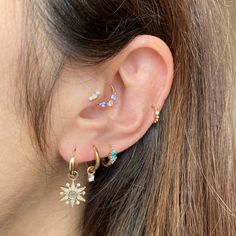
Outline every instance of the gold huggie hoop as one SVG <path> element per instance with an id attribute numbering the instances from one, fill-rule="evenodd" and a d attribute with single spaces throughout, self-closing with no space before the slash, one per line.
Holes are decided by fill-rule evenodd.
<path id="1" fill-rule="evenodd" d="M 154 108 L 155 115 L 154 119 L 153 124 L 157 124 L 159 121 L 160 116 L 159 118 L 160 112 L 157 107 L 152 106 L 153 110 Z"/>
<path id="2" fill-rule="evenodd" d="M 74 204 L 79 205 L 81 201 L 85 202 L 83 195 L 85 195 L 85 191 L 84 191 L 86 187 L 79 187 L 81 186 L 80 183 L 75 183 L 78 177 L 78 172 L 75 168 L 75 158 L 76 150 L 75 148 L 73 154 L 71 157 L 69 163 L 69 170 L 68 177 L 72 182 L 71 184 L 67 183 L 66 183 L 65 187 L 61 187 L 62 192 L 60 192 L 61 197 L 62 195 L 61 201 L 65 201 L 66 205 L 67 204 L 71 203 L 71 205 L 73 208 Z"/>
<path id="3" fill-rule="evenodd" d="M 73 176 L 78 175 L 78 173 L 75 169 L 75 157 L 76 149 L 74 149 L 73 154 L 70 159 L 69 164 L 69 178 L 73 178 Z"/>
<path id="4" fill-rule="evenodd" d="M 100 165 L 100 155 L 97 148 L 94 145 L 93 148 L 95 156 L 95 165 L 93 166 L 88 166 L 87 171 L 88 176 L 88 180 L 89 182 L 93 182 L 95 178 L 95 174 Z"/>

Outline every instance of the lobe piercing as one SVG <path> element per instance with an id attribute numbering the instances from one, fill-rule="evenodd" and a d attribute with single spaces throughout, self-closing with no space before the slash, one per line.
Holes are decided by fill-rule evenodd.
<path id="1" fill-rule="evenodd" d="M 64 202 L 68 205 L 71 204 L 72 208 L 75 204 L 78 205 L 79 205 L 81 201 L 84 202 L 85 202 L 85 197 L 84 199 L 85 192 L 86 191 L 84 191 L 86 187 L 81 187 L 80 183 L 76 182 L 76 181 L 78 177 L 78 170 L 76 170 L 75 165 L 75 156 L 76 150 L 75 148 L 72 156 L 71 156 L 69 164 L 69 168 L 68 177 L 71 181 L 71 185 L 70 183 L 66 183 L 66 185 L 62 187 L 61 188 L 62 191 L 60 193 L 61 197 L 60 201 L 66 201 Z"/>
<path id="2" fill-rule="evenodd" d="M 113 106 L 114 103 L 117 99 L 117 94 L 115 88 L 114 89 L 113 85 L 111 85 L 112 93 L 112 95 L 111 95 L 109 100 L 107 101 L 103 101 L 98 104 L 100 106 L 104 108 L 106 107 L 110 107 Z"/>
<path id="3" fill-rule="evenodd" d="M 111 151 L 109 153 L 107 158 L 103 159 L 102 158 L 102 162 L 103 166 L 108 167 L 112 165 L 117 159 L 117 153 L 115 149 L 115 148 L 110 146 Z"/>
<path id="4" fill-rule="evenodd" d="M 160 117 L 159 116 L 160 112 L 157 107 L 155 107 L 153 106 L 154 111 L 155 113 L 155 117 L 153 123 L 154 124 L 158 123 Z"/>

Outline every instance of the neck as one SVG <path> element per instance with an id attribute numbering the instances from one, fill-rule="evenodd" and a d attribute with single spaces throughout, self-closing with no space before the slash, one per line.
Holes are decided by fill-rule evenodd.
<path id="1" fill-rule="evenodd" d="M 47 175 L 45 171 L 44 178 L 34 182 L 23 197 L 19 198 L 20 203 L 16 208 L 11 210 L 12 212 L 11 217 L 9 217 L 0 231 L 0 235 L 10 236 L 16 234 L 24 236 L 37 236 L 46 235 L 50 236 L 59 235 L 68 235 L 75 236 L 81 235 L 80 231 L 82 222 L 82 217 L 85 205 L 82 201 L 79 206 L 75 205 L 73 208 L 60 201 L 60 187 L 65 185 L 69 181 L 67 177 L 67 166 L 65 162 L 63 162 Z M 81 185 L 85 183 L 85 176 L 79 175 L 79 181 Z M 86 171 L 83 169 L 79 170 L 79 174 Z M 42 172 L 41 170 L 41 176 L 43 176 Z"/>

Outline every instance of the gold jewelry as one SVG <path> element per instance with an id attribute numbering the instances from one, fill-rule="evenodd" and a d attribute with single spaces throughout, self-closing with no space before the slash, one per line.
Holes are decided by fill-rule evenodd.
<path id="1" fill-rule="evenodd" d="M 114 102 L 117 100 L 117 93 L 113 85 L 111 85 L 112 93 L 112 95 L 111 95 L 109 100 L 107 101 L 103 101 L 98 104 L 100 106 L 104 108 L 106 107 L 110 107 L 113 106 Z"/>
<path id="2" fill-rule="evenodd" d="M 155 116 L 153 124 L 159 123 L 158 122 L 160 117 L 159 116 L 160 112 L 157 107 L 154 107 L 153 105 L 154 113 L 155 111 Z"/>
<path id="3" fill-rule="evenodd" d="M 69 169 L 68 178 L 72 181 L 71 185 L 68 183 L 66 183 L 65 187 L 60 187 L 62 188 L 60 189 L 64 191 L 59 193 L 61 194 L 59 195 L 64 196 L 59 200 L 61 201 L 65 201 L 66 205 L 67 204 L 71 203 L 72 208 L 75 205 L 73 204 L 79 205 L 81 201 L 85 202 L 83 195 L 85 195 L 85 191 L 84 191 L 86 187 L 79 187 L 81 186 L 80 183 L 75 184 L 75 182 L 78 177 L 78 172 L 79 171 L 75 170 L 75 157 L 76 149 L 74 149 L 74 152 L 70 159 L 69 164 Z"/>
<path id="4" fill-rule="evenodd" d="M 96 100 L 100 95 L 100 91 L 96 91 L 94 92 L 90 95 L 88 100 L 91 101 Z"/>
<path id="5" fill-rule="evenodd" d="M 103 166 L 108 167 L 112 165 L 117 159 L 117 153 L 115 149 L 115 148 L 110 146 L 111 151 L 109 152 L 108 157 L 102 160 L 102 162 Z M 106 160 L 107 159 L 109 160 Z"/>
<path id="6" fill-rule="evenodd" d="M 95 178 L 95 174 L 97 169 L 99 168 L 100 164 L 100 155 L 96 147 L 94 145 L 93 148 L 95 156 L 95 165 L 93 166 L 88 166 L 87 171 L 88 176 L 88 180 L 89 182 L 93 182 Z"/>

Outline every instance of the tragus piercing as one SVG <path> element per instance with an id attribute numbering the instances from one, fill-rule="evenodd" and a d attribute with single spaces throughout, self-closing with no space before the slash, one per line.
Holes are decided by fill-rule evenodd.
<path id="1" fill-rule="evenodd" d="M 115 149 L 115 148 L 110 146 L 111 151 L 109 152 L 108 157 L 107 157 L 103 159 L 102 158 L 102 162 L 103 166 L 108 167 L 112 165 L 117 159 L 117 153 Z"/>
<path id="2" fill-rule="evenodd" d="M 160 116 L 159 118 L 160 112 L 157 107 L 152 106 L 153 110 L 154 108 L 155 115 L 154 119 L 153 124 L 157 124 L 159 120 Z"/>
<path id="3" fill-rule="evenodd" d="M 69 202 L 73 208 L 74 204 L 79 205 L 81 201 L 85 202 L 83 195 L 85 195 L 85 191 L 84 191 L 86 187 L 79 187 L 81 186 L 80 183 L 75 183 L 78 177 L 78 172 L 79 171 L 75 170 L 75 157 L 76 149 L 74 149 L 74 152 L 70 159 L 69 164 L 69 170 L 68 177 L 72 182 L 71 184 L 67 183 L 66 183 L 65 187 L 61 187 L 61 190 L 64 190 L 59 194 L 63 197 L 59 200 L 61 201 L 65 201 L 65 202 L 68 206 Z"/>
<path id="4" fill-rule="evenodd" d="M 112 95 L 111 95 L 109 100 L 107 101 L 103 101 L 98 104 L 100 106 L 104 108 L 106 107 L 110 107 L 113 106 L 114 102 L 117 100 L 117 93 L 113 85 L 111 85 L 112 93 Z"/>
<path id="5" fill-rule="evenodd" d="M 93 182 L 95 178 L 95 174 L 97 169 L 99 168 L 100 164 L 100 155 L 97 148 L 94 145 L 93 148 L 95 156 L 95 165 L 93 166 L 88 166 L 87 170 L 88 178 L 88 182 Z"/>
<path id="6" fill-rule="evenodd" d="M 91 101 L 96 100 L 100 95 L 101 94 L 100 91 L 96 91 L 94 92 L 90 95 L 90 96 L 88 100 Z"/>

